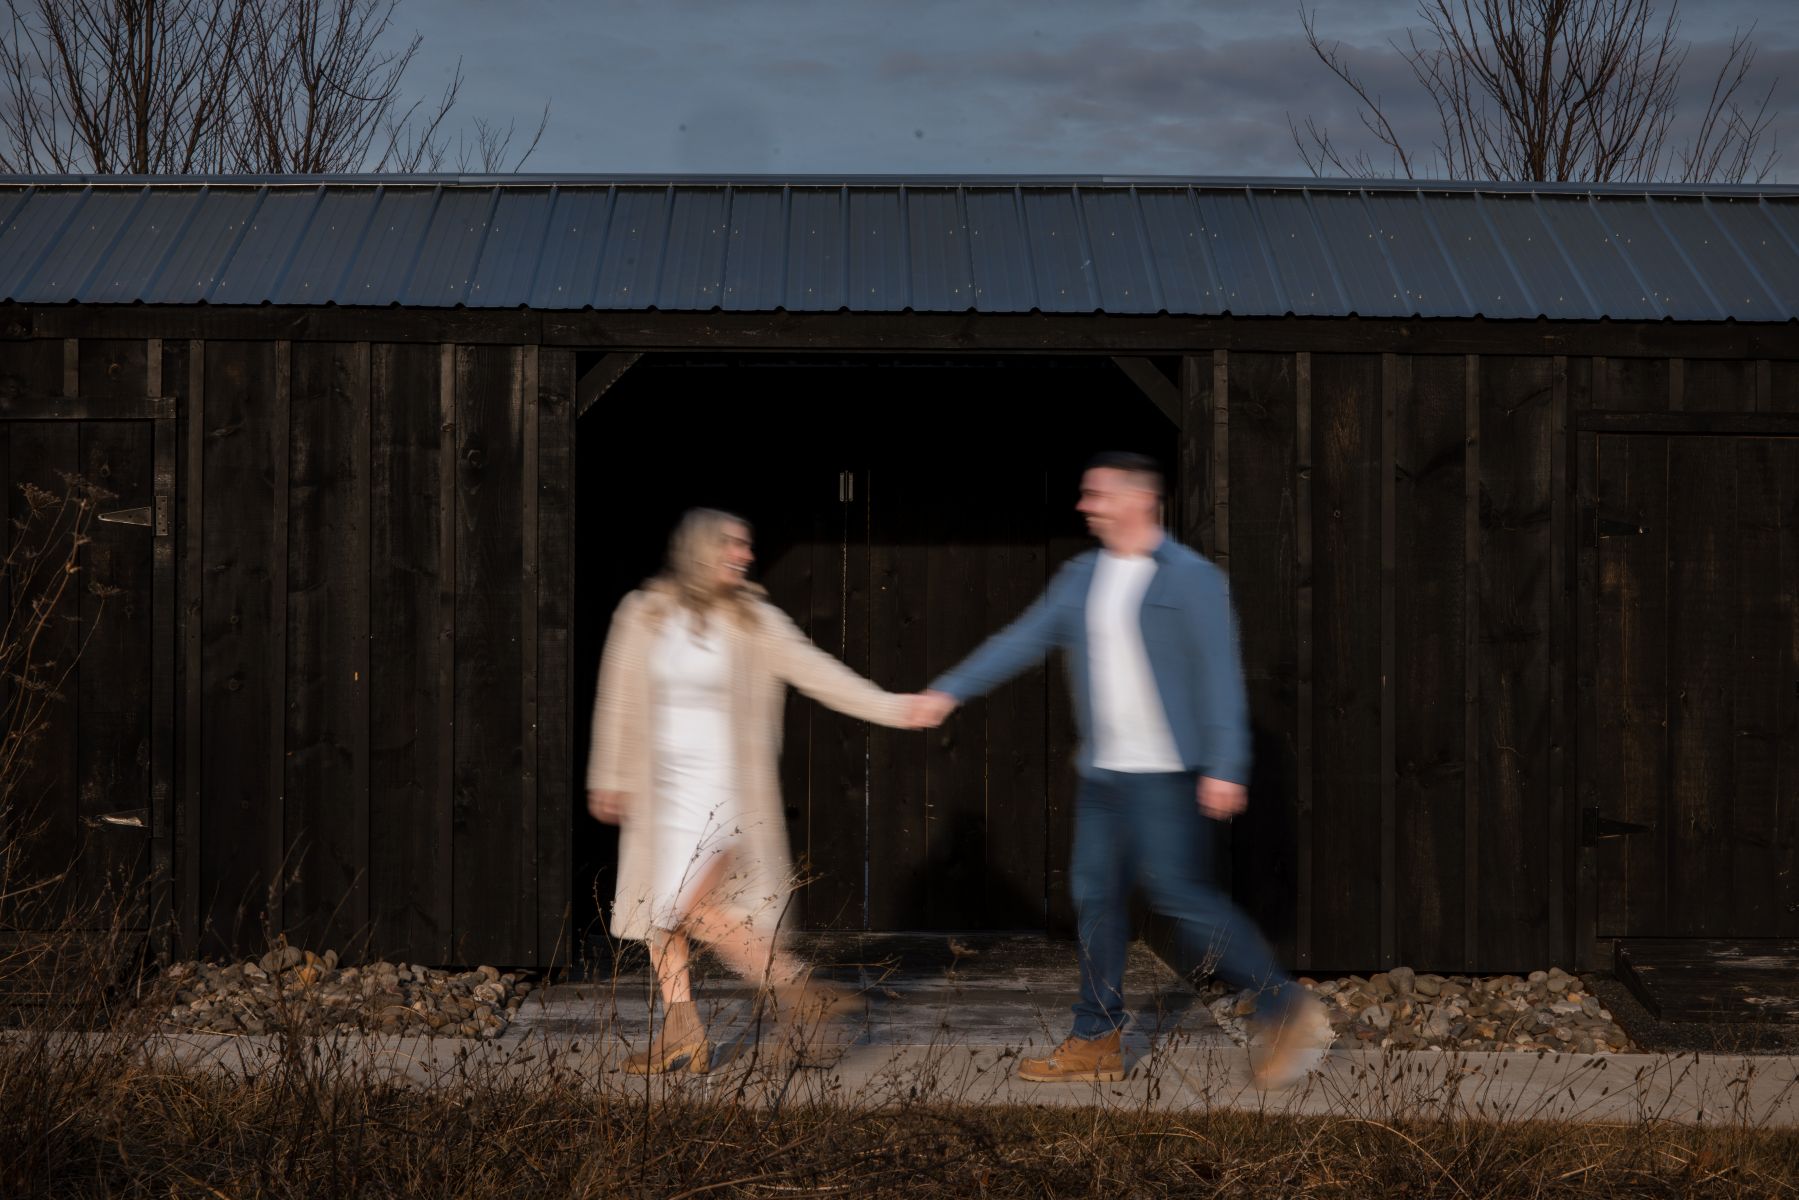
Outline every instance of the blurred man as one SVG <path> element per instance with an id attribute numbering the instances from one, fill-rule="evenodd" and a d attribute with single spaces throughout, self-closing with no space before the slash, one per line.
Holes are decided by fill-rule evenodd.
<path id="1" fill-rule="evenodd" d="M 1078 925 L 1080 988 L 1071 1035 L 1049 1056 L 1021 1061 L 1019 1077 L 1033 1082 L 1114 1081 L 1124 1078 L 1121 1032 L 1125 1019 L 1122 986 L 1130 931 L 1128 901 L 1133 885 L 1141 886 L 1152 909 L 1174 921 L 1185 968 L 1207 966 L 1228 984 L 1256 992 L 1260 1047 L 1255 1076 L 1263 1086 L 1284 1086 L 1305 1074 L 1324 1044 L 1322 1006 L 1280 970 L 1261 934 L 1210 879 L 1211 824 L 1244 811 L 1251 756 L 1247 712 L 1234 617 L 1223 572 L 1167 535 L 1161 525 L 1162 478 L 1154 461 L 1137 454 L 1109 453 L 1096 457 L 1084 474 L 1078 507 L 1101 546 L 1071 559 L 1027 612 L 938 679 L 917 701 L 916 721 L 936 725 L 956 707 L 993 690 L 1060 647 L 1067 654 L 1082 743 L 1076 765 L 1080 776 L 1070 878 Z"/>

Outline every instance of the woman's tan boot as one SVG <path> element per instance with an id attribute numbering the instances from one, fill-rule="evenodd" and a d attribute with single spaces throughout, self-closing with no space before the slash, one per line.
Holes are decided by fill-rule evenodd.
<path id="1" fill-rule="evenodd" d="M 623 1066 L 627 1073 L 640 1075 L 665 1073 L 675 1069 L 684 1059 L 687 1071 L 704 1075 L 710 1068 L 711 1047 L 693 1001 L 689 1000 L 668 1005 L 661 1026 L 646 1050 L 630 1054 Z"/>

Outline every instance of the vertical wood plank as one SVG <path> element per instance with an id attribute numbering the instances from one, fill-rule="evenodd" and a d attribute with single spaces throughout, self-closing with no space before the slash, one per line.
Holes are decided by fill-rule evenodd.
<path id="1" fill-rule="evenodd" d="M 1211 498 L 1214 535 L 1213 559 L 1228 574 L 1230 565 L 1229 404 L 1230 350 L 1218 349 L 1213 352 L 1212 389 L 1212 460 L 1213 464 Z"/>
<path id="2" fill-rule="evenodd" d="M 1611 358 L 1596 361 L 1596 369 L 1604 369 L 1606 385 L 1600 393 L 1601 404 L 1607 410 L 1655 413 L 1667 412 L 1673 392 L 1671 360 L 1663 358 Z"/>
<path id="3" fill-rule="evenodd" d="M 370 629 L 371 562 L 370 521 L 370 349 L 367 343 L 299 342 L 292 349 L 285 755 L 285 839 L 295 870 L 287 895 L 286 925 L 296 944 L 354 952 L 366 945 L 370 922 Z"/>
<path id="4" fill-rule="evenodd" d="M 1076 937 L 1076 921 L 1069 881 L 1079 780 L 1074 764 L 1079 739 L 1073 709 L 1070 667 L 1065 654 L 1054 654 L 1045 674 L 1047 832 L 1045 844 L 1048 928 L 1052 935 L 1070 939 Z M 1045 576 L 1052 577 L 1065 562 L 1093 545 L 1075 509 L 1088 446 L 1079 458 L 1063 449 L 1053 457 L 1045 486 Z M 1187 388 L 1188 434 L 1210 445 L 1211 370 L 1208 359 L 1201 359 L 1197 382 L 1190 377 L 1183 382 L 1197 384 L 1198 392 Z M 1210 491 L 1196 491 L 1184 476 L 1182 487 L 1201 500 L 1182 504 L 1183 519 L 1203 521 L 1211 506 Z M 1191 418 L 1201 408 L 1208 414 L 1202 431 L 1196 433 Z M 1203 477 L 1210 476 L 1210 457 L 1196 455 Z"/>
<path id="5" fill-rule="evenodd" d="M 1785 884 L 1776 899 L 1777 931 L 1782 938 L 1799 935 L 1799 804 L 1791 801 L 1799 795 L 1799 442 L 1785 439 L 1773 451 L 1777 507 L 1781 515 L 1778 579 L 1784 582 L 1778 591 L 1777 619 L 1784 632 L 1771 649 L 1786 682 L 1779 689 L 1772 730 L 1776 746 L 1776 796 L 1781 797 L 1774 824 L 1777 876 Z"/>
<path id="6" fill-rule="evenodd" d="M 1297 367 L 1291 354 L 1233 353 L 1227 382 L 1230 426 L 1228 474 L 1237 500 L 1228 535 L 1237 563 L 1230 576 L 1230 594 L 1238 619 L 1253 741 L 1253 765 L 1248 809 L 1232 822 L 1230 872 L 1236 896 L 1273 942 L 1280 959 L 1295 959 L 1296 842 L 1298 686 L 1296 555 Z"/>
<path id="7" fill-rule="evenodd" d="M 518 348 L 516 389 L 521 410 L 522 476 L 519 484 L 521 561 L 520 597 L 518 611 L 520 734 L 520 790 L 515 828 L 515 889 L 510 900 L 520 910 L 522 925 L 506 959 L 511 963 L 535 965 L 537 950 L 539 771 L 539 702 L 538 691 L 540 574 L 539 507 L 540 464 L 539 347 L 532 345 Z"/>
<path id="8" fill-rule="evenodd" d="M 1571 970 L 1595 970 L 1603 966 L 1596 956 L 1597 934 L 1593 849 L 1585 844 L 1582 810 L 1589 767 L 1583 755 L 1590 723 L 1587 708 L 1591 701 L 1591 662 L 1586 640 L 1590 636 L 1588 598 L 1591 594 L 1588 547 L 1593 515 L 1586 480 L 1591 465 L 1578 429 L 1578 415 L 1592 407 L 1591 359 L 1578 357 L 1565 359 L 1566 388 L 1560 411 L 1561 482 L 1556 489 L 1562 508 L 1554 528 L 1562 546 L 1558 556 L 1562 564 L 1557 660 L 1563 709 L 1554 735 L 1561 764 L 1564 852 L 1564 909 L 1567 914 Z"/>
<path id="9" fill-rule="evenodd" d="M 1464 356 L 1464 393 L 1463 618 L 1464 634 L 1463 873 L 1463 937 L 1464 969 L 1475 970 L 1480 962 L 1479 890 L 1481 859 L 1480 833 L 1482 740 L 1481 733 L 1481 495 L 1482 401 L 1480 356 Z"/>
<path id="10" fill-rule="evenodd" d="M 204 612 L 204 506 L 205 450 L 208 441 L 205 420 L 206 342 L 198 339 L 187 342 L 183 414 L 183 487 L 180 499 L 182 660 L 181 702 L 182 706 L 181 790 L 182 806 L 178 822 L 179 932 L 183 955 L 200 954 L 203 912 L 210 903 L 202 897 L 203 820 Z"/>
<path id="11" fill-rule="evenodd" d="M 917 527 L 917 516 L 929 502 L 916 472 L 902 463 L 878 464 L 868 478 L 870 537 L 870 675 L 878 684 L 901 690 L 922 686 L 926 678 L 926 547 Z M 939 737 L 937 731 L 913 732 L 873 727 L 870 731 L 868 835 L 869 853 L 868 926 L 875 929 L 921 928 L 925 923 L 925 897 L 929 889 L 926 772 L 927 740 Z"/>
<path id="12" fill-rule="evenodd" d="M 927 751 L 927 839 L 931 884 L 925 908 L 931 928 L 978 927 L 985 898 L 986 783 L 988 726 L 994 696 L 978 699 L 957 711 L 929 739 Z M 967 538 L 964 509 L 987 510 L 992 502 L 990 472 L 964 471 L 965 488 L 940 490 L 931 500 L 932 524 L 927 558 L 929 627 L 927 676 L 934 677 L 969 654 L 995 626 L 999 614 L 989 615 L 980 548 Z"/>
<path id="13" fill-rule="evenodd" d="M 470 962 L 515 963 L 535 953 L 536 907 L 522 869 L 519 846 L 521 809 L 530 798 L 524 749 L 527 740 L 520 697 L 526 672 L 520 637 L 527 596 L 524 555 L 525 398 L 521 348 L 508 346 L 460 346 L 456 366 L 457 469 L 454 728 L 455 786 L 453 853 L 453 955 Z"/>
<path id="14" fill-rule="evenodd" d="M 1601 482 L 1598 435 L 1584 432 L 1575 433 L 1576 459 L 1578 574 L 1576 605 L 1576 780 L 1573 820 L 1584 824 L 1584 811 L 1610 801 L 1601 788 L 1602 771 L 1615 762 L 1618 725 L 1615 718 L 1601 725 L 1601 694 L 1613 694 L 1614 683 L 1601 675 L 1600 658 L 1606 646 L 1616 645 L 1616 634 L 1609 629 L 1602 634 L 1598 614 L 1600 599 L 1600 541 L 1597 530 Z M 1577 882 L 1575 937 L 1607 938 L 1622 928 L 1622 886 L 1599 886 L 1608 847 L 1584 845 L 1581 839 Z M 1583 376 L 1590 387 L 1593 379 L 1590 360 L 1583 364 Z M 1582 962 L 1581 967 L 1603 967 L 1603 962 Z"/>
<path id="15" fill-rule="evenodd" d="M 538 965 L 548 973 L 570 960 L 571 953 L 570 854 L 574 808 L 574 767 L 570 725 L 573 709 L 574 521 L 574 409 L 575 359 L 572 351 L 540 350 L 537 402 L 539 406 L 538 565 L 538 807 L 537 827 Z"/>
<path id="16" fill-rule="evenodd" d="M 808 880 L 802 898 L 806 924 L 812 928 L 857 929 L 864 928 L 867 846 L 867 726 L 809 700 L 811 776 L 805 827 Z M 815 502 L 816 524 L 811 606 L 814 641 L 860 674 L 868 675 L 869 629 L 867 527 L 867 471 L 852 470 L 851 499 L 834 503 Z M 840 485 L 835 471 L 828 477 L 834 490 Z"/>
<path id="17" fill-rule="evenodd" d="M 432 658 L 436 666 L 437 736 L 437 778 L 432 810 L 437 850 L 432 862 L 439 868 L 430 893 L 431 913 L 440 918 L 445 961 L 456 961 L 465 951 L 457 942 L 457 830 L 459 801 L 457 768 L 459 651 L 458 600 L 461 585 L 460 490 L 460 443 L 463 421 L 459 411 L 461 346 L 451 343 L 439 345 L 438 400 L 439 447 L 437 461 L 438 503 L 438 604 L 436 627 L 439 642 Z"/>
<path id="18" fill-rule="evenodd" d="M 369 579 L 370 838 L 369 857 L 370 954 L 437 963 L 451 962 L 451 845 L 448 824 L 453 792 L 445 765 L 452 748 L 451 682 L 453 625 L 443 599 L 454 595 L 452 507 L 454 479 L 453 425 L 445 418 L 445 394 L 453 400 L 453 374 L 443 373 L 444 350 L 433 344 L 378 344 L 370 350 Z"/>
<path id="19" fill-rule="evenodd" d="M 1757 363 L 1752 361 L 1723 359 L 1685 359 L 1682 374 L 1683 411 L 1719 413 L 1747 413 L 1760 411 Z"/>
<path id="20" fill-rule="evenodd" d="M 1395 708 L 1396 628 L 1395 574 L 1397 557 L 1396 474 L 1397 432 L 1396 396 L 1402 383 L 1409 383 L 1409 359 L 1404 367 L 1395 353 L 1381 355 L 1380 512 L 1380 603 L 1379 614 L 1380 704 L 1379 726 L 1380 736 L 1380 949 L 1382 966 L 1396 966 L 1398 938 L 1396 792 L 1396 713 Z"/>
<path id="21" fill-rule="evenodd" d="M 1667 856 L 1667 936 L 1715 936 L 1725 933 L 1733 890 L 1728 876 L 1733 798 L 1720 782 L 1734 777 L 1733 676 L 1740 669 L 1734 653 L 1741 587 L 1729 548 L 1737 488 L 1734 438 L 1670 437 L 1668 445 L 1668 728 L 1669 804 L 1663 842 Z"/>
<path id="22" fill-rule="evenodd" d="M 1182 357 L 1180 371 L 1183 411 L 1176 482 L 1181 536 L 1185 543 L 1208 556 L 1213 555 L 1215 539 L 1212 442 L 1213 432 L 1211 358 L 1206 356 L 1188 354 Z"/>
<path id="23" fill-rule="evenodd" d="M 984 928 L 1039 929 L 1044 925 L 1047 857 L 1045 668 L 1038 665 L 1000 689 L 987 700 L 985 810 L 983 823 L 984 895 L 979 909 Z M 1042 456 L 1025 453 L 1020 462 L 989 470 L 991 502 L 984 520 L 959 534 L 985 548 L 983 568 L 989 633 L 1022 612 L 1041 594 L 1046 585 Z"/>
<path id="24" fill-rule="evenodd" d="M 1314 505 L 1316 775 L 1314 783 L 1314 956 L 1319 966 L 1350 966 L 1380 961 L 1381 886 L 1375 866 L 1381 862 L 1381 754 L 1380 563 L 1382 428 L 1380 358 L 1370 354 L 1313 354 L 1313 418 L 1316 443 Z"/>
<path id="25" fill-rule="evenodd" d="M 1687 407 L 1685 382 L 1687 361 L 1683 358 L 1669 358 L 1667 362 L 1667 394 L 1666 405 L 1667 411 L 1674 412 L 1684 411 Z"/>
<path id="26" fill-rule="evenodd" d="M 1799 413 L 1799 361 L 1774 360 L 1768 364 L 1768 411 L 1775 413 Z"/>
<path id="27" fill-rule="evenodd" d="M 1482 653 L 1479 661 L 1482 729 L 1480 856 L 1480 954 L 1486 963 L 1517 970 L 1547 957 L 1554 950 L 1547 942 L 1552 891 L 1550 790 L 1549 655 L 1551 539 L 1550 429 L 1552 396 L 1551 363 L 1546 357 L 1487 357 L 1482 361 L 1481 490 L 1481 573 Z"/>
<path id="28" fill-rule="evenodd" d="M 1549 866 L 1551 894 L 1548 939 L 1555 961 L 1573 963 L 1576 948 L 1568 939 L 1569 887 L 1573 869 L 1568 832 L 1566 729 L 1568 713 L 1565 680 L 1571 626 L 1569 605 L 1567 417 L 1569 398 L 1569 368 L 1566 356 L 1554 356 L 1551 361 L 1551 384 L 1548 455 L 1549 459 L 1549 562 L 1547 626 L 1549 737 Z"/>
<path id="29" fill-rule="evenodd" d="M 212 342 L 195 353 L 202 360 L 206 418 L 201 483 L 202 641 L 199 683 L 201 736 L 199 876 L 203 953 L 231 953 L 260 943 L 264 926 L 280 928 L 276 892 L 282 861 L 282 822 L 279 795 L 285 626 L 287 425 L 285 408 L 287 343 Z"/>
<path id="30" fill-rule="evenodd" d="M 1602 473 L 1610 476 L 1607 460 L 1614 460 L 1622 479 L 1623 513 L 1615 515 L 1640 533 L 1620 533 L 1601 542 L 1602 589 L 1615 595 L 1616 627 L 1623 632 L 1616 658 L 1621 746 L 1616 763 L 1619 819 L 1649 827 L 1651 832 L 1621 839 L 1628 923 L 1623 934 L 1665 935 L 1669 929 L 1667 870 L 1663 848 L 1670 826 L 1669 777 L 1670 677 L 1669 646 L 1670 467 L 1670 438 L 1658 436 L 1600 438 Z M 1613 515 L 1601 507 L 1601 522 Z M 1601 812 L 1610 815 L 1601 794 Z M 1602 678 L 1608 664 L 1600 662 Z"/>
<path id="31" fill-rule="evenodd" d="M 98 824 L 104 815 L 151 807 L 152 597 L 154 534 L 143 527 L 95 521 L 79 554 L 80 573 L 70 596 L 80 656 L 63 691 L 67 698 L 64 714 L 75 722 L 76 788 L 81 824 L 79 876 L 83 903 L 100 905 L 100 915 L 115 913 L 140 929 L 148 918 L 149 828 Z M 80 473 L 109 496 L 99 502 L 99 512 L 153 505 L 153 432 L 150 421 L 71 421 L 79 430 Z M 120 386 L 141 389 L 145 383 L 139 342 L 140 357 Z"/>
<path id="32" fill-rule="evenodd" d="M 271 423 L 274 441 L 269 469 L 273 472 L 270 562 L 272 575 L 269 591 L 270 666 L 266 773 L 272 817 L 267 827 L 267 853 L 273 875 L 269 889 L 268 918 L 270 929 L 279 933 L 287 929 L 288 907 L 285 889 L 299 864 L 294 857 L 295 847 L 287 832 L 286 757 L 286 731 L 287 623 L 291 486 L 291 403 L 293 342 L 279 339 L 274 345 Z"/>
<path id="33" fill-rule="evenodd" d="M 152 606 L 152 702 L 150 720 L 151 830 L 151 865 L 154 887 L 151 904 L 157 931 L 156 952 L 161 962 L 168 962 L 176 951 L 170 935 L 175 931 L 173 799 L 177 767 L 175 743 L 176 663 L 176 497 L 178 430 L 174 415 L 153 422 L 153 490 L 157 521 L 168 519 L 153 530 Z M 150 395 L 162 396 L 172 394 L 165 386 L 165 348 L 162 339 L 149 339 L 146 344 L 147 384 Z"/>
<path id="34" fill-rule="evenodd" d="M 1737 495 L 1726 553 L 1737 570 L 1736 629 L 1738 640 L 1728 673 L 1733 736 L 1732 777 L 1728 788 L 1711 781 L 1708 798 L 1729 806 L 1725 864 L 1731 896 L 1721 930 L 1731 937 L 1779 937 L 1780 903 L 1795 892 L 1794 884 L 1781 878 L 1778 839 L 1783 794 L 1780 790 L 1780 719 L 1784 695 L 1799 687 L 1799 675 L 1787 670 L 1791 596 L 1799 578 L 1779 573 L 1792 520 L 1780 503 L 1799 467 L 1792 450 L 1799 442 L 1770 438 L 1733 438 Z"/>
<path id="35" fill-rule="evenodd" d="M 1302 970 L 1313 966 L 1313 803 L 1316 765 L 1314 751 L 1314 641 L 1313 520 L 1312 353 L 1300 352 L 1295 355 L 1294 477 L 1295 481 L 1295 649 L 1297 673 L 1295 771 L 1296 878 L 1293 902 L 1296 912 L 1296 963 Z"/>
<path id="36" fill-rule="evenodd" d="M 1465 758 L 1464 706 L 1452 701 L 1466 693 L 1465 614 L 1466 366 L 1459 356 L 1413 356 L 1402 376 L 1397 395 L 1395 624 L 1405 647 L 1394 675 L 1397 961 L 1421 970 L 1460 971 L 1465 963 L 1463 874 Z"/>

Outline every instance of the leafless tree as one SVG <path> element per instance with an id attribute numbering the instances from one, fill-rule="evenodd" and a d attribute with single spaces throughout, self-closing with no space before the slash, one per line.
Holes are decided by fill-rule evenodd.
<path id="1" fill-rule="evenodd" d="M 1313 174 L 1534 181 L 1761 181 L 1778 158 L 1772 133 L 1774 81 L 1758 93 L 1749 84 L 1755 58 L 1752 30 L 1735 32 L 1690 137 L 1683 145 L 1669 145 L 1679 106 L 1681 75 L 1690 45 L 1680 38 L 1678 0 L 1659 13 L 1653 0 L 1419 0 L 1423 28 L 1409 31 L 1404 44 L 1390 43 L 1433 104 L 1440 136 L 1427 150 L 1401 134 L 1390 106 L 1352 66 L 1342 44 L 1320 36 L 1314 12 L 1301 8 L 1301 23 L 1313 53 L 1356 96 L 1362 128 L 1381 148 L 1382 164 L 1365 149 L 1346 150 L 1313 118 L 1289 125 L 1301 156 Z"/>
<path id="2" fill-rule="evenodd" d="M 462 84 L 460 64 L 438 97 L 409 99 L 401 85 L 422 41 L 416 34 L 401 46 L 388 44 L 398 0 L 5 0 L 9 26 L 0 32 L 0 106 L 0 170 L 113 173 L 408 171 L 440 169 L 455 146 L 460 162 L 479 161 L 484 171 L 517 170 L 534 150 L 548 119 L 548 106 L 530 143 L 507 168 L 512 130 L 477 120 L 472 150 L 466 134 L 451 139 L 446 123 Z"/>
<path id="3" fill-rule="evenodd" d="M 6 0 L 7 29 L 0 30 L 1 112 L 0 168 L 23 172 L 167 173 L 217 169 L 221 165 L 249 0 Z"/>

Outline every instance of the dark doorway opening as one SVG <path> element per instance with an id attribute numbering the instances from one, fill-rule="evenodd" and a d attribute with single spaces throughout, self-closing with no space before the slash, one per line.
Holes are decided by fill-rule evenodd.
<path id="1" fill-rule="evenodd" d="M 617 835 L 584 815 L 588 718 L 609 616 L 621 597 L 659 567 L 669 532 L 684 509 L 701 504 L 743 514 L 756 529 L 757 578 L 816 643 L 889 690 L 915 691 L 1027 607 L 1060 563 L 1090 544 L 1073 506 L 1082 465 L 1098 449 L 1137 449 L 1175 468 L 1178 431 L 1108 358 L 922 358 L 645 355 L 579 421 L 575 671 L 574 917 L 577 929 L 599 934 L 611 900 Z M 868 727 L 789 692 L 781 780 L 796 861 L 811 876 L 797 912 L 804 927 L 841 930 L 998 929 L 1070 931 L 1072 918 L 1064 879 L 1072 824 L 1072 718 L 1060 666 L 1035 670 L 926 735 Z"/>

